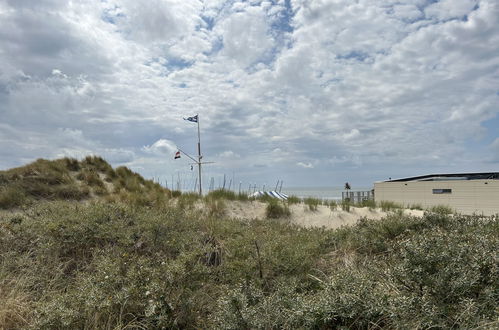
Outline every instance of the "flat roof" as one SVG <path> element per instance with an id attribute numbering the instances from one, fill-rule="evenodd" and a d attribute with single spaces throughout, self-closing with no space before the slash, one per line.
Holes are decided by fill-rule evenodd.
<path id="1" fill-rule="evenodd" d="M 453 180 L 451 181 L 458 180 L 499 180 L 499 172 L 481 172 L 479 173 L 467 173 L 435 174 L 431 174 L 419 176 L 404 178 L 394 179 L 383 181 L 381 182 L 394 182 L 417 181 L 448 181 Z"/>

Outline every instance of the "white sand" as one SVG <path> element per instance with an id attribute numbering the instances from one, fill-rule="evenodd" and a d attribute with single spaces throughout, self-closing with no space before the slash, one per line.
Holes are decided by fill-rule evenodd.
<path id="1" fill-rule="evenodd" d="M 320 205 L 316 211 L 310 211 L 305 204 L 294 204 L 290 206 L 291 216 L 280 221 L 285 221 L 305 227 L 315 227 L 338 228 L 342 226 L 355 224 L 360 218 L 364 217 L 377 220 L 384 217 L 389 213 L 378 209 L 371 210 L 367 207 L 361 208 L 355 207 L 351 207 L 349 212 L 344 211 L 339 207 L 333 211 L 328 207 Z M 227 203 L 227 216 L 240 219 L 265 219 L 266 204 L 258 201 L 244 202 L 235 201 Z M 421 217 L 425 211 L 415 210 L 411 210 L 405 209 L 404 214 Z"/>

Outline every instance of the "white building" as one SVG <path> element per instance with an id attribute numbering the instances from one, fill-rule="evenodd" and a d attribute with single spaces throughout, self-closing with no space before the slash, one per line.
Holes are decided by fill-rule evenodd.
<path id="1" fill-rule="evenodd" d="M 375 197 L 376 202 L 385 201 L 392 201 L 407 206 L 418 204 L 426 208 L 438 205 L 445 205 L 450 207 L 456 211 L 463 214 L 477 214 L 490 215 L 499 214 L 499 172 L 492 172 L 488 173 L 435 174 L 378 182 L 374 183 Z"/>

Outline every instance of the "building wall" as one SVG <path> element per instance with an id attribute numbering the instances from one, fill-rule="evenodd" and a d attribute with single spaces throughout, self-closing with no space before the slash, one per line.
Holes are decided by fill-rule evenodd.
<path id="1" fill-rule="evenodd" d="M 391 201 L 408 206 L 412 204 L 419 204 L 426 208 L 437 205 L 446 205 L 463 214 L 471 214 L 475 213 L 479 214 L 490 215 L 499 214 L 499 180 L 451 180 L 447 181 L 430 181 L 396 182 L 380 182 L 374 184 L 376 201 Z M 434 194 L 432 189 L 452 189 L 451 194 Z"/>

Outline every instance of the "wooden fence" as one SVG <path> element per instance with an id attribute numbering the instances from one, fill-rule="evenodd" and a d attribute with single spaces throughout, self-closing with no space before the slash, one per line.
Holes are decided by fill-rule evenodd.
<path id="1" fill-rule="evenodd" d="M 344 201 L 348 199 L 350 202 L 355 203 L 361 203 L 362 201 L 369 200 L 374 200 L 374 191 L 346 191 L 342 192 L 342 200 Z"/>

